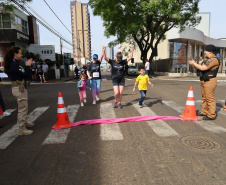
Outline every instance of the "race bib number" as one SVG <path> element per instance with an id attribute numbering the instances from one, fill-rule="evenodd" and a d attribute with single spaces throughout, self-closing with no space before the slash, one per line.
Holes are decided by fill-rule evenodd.
<path id="1" fill-rule="evenodd" d="M 99 78 L 99 72 L 93 72 L 93 77 L 98 78 Z"/>

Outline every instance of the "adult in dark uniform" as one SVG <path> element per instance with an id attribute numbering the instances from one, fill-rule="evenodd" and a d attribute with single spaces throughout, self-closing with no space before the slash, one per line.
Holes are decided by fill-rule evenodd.
<path id="1" fill-rule="evenodd" d="M 27 123 L 28 101 L 27 85 L 25 82 L 30 76 L 30 66 L 31 66 L 33 62 L 34 56 L 32 53 L 27 53 L 27 60 L 25 61 L 25 65 L 24 67 L 19 64 L 20 59 L 21 60 L 22 56 L 21 49 L 18 47 L 12 47 L 8 52 L 5 57 L 4 59 L 5 65 L 5 73 L 10 77 L 12 86 L 12 93 L 15 98 L 16 98 L 18 106 L 18 112 L 17 123 L 19 127 L 19 130 L 18 135 L 29 135 L 33 133 L 33 130 L 29 130 L 25 127 L 33 127 L 35 123 Z"/>
<path id="2" fill-rule="evenodd" d="M 103 53 L 102 55 L 100 59 L 101 60 L 98 60 L 98 56 L 99 55 L 95 54 L 93 56 L 93 61 L 88 65 L 87 72 L 88 79 L 90 80 L 90 83 L 92 87 L 93 103 L 94 104 L 96 104 L 96 101 L 99 101 L 99 95 L 101 87 L 101 72 L 100 68 L 101 62 L 103 58 Z"/>
<path id="3" fill-rule="evenodd" d="M 201 91 L 203 100 L 202 107 L 202 111 L 198 113 L 198 116 L 204 116 L 202 120 L 214 120 L 216 117 L 216 103 L 215 98 L 214 91 L 217 85 L 217 78 L 216 78 L 220 63 L 215 54 L 217 48 L 213 45 L 207 45 L 204 52 L 206 57 L 202 63 L 200 64 L 196 64 L 198 63 L 193 60 L 189 60 L 188 63 L 198 70 L 200 70 L 200 71 Z"/>

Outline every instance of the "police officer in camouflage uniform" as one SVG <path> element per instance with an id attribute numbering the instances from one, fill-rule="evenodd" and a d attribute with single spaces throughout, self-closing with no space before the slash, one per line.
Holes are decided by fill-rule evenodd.
<path id="1" fill-rule="evenodd" d="M 207 45 L 204 52 L 206 57 L 202 63 L 200 64 L 196 64 L 198 63 L 193 60 L 189 60 L 188 63 L 198 70 L 200 71 L 201 91 L 203 100 L 202 107 L 202 111 L 198 113 L 198 116 L 204 116 L 202 120 L 212 120 L 216 119 L 216 103 L 215 98 L 214 91 L 217 85 L 217 78 L 216 78 L 220 63 L 215 54 L 217 48 L 213 45 Z"/>

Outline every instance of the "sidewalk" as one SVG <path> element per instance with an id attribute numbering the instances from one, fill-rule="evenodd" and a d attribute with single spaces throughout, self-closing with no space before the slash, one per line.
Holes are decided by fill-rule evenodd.
<path id="1" fill-rule="evenodd" d="M 63 77 L 65 78 L 58 79 L 54 79 L 50 80 L 45 83 L 41 83 L 43 84 L 54 83 L 60 83 L 72 80 L 75 78 L 73 77 Z M 7 78 L 3 78 L 1 82 L 0 83 L 1 84 L 6 85 L 10 85 L 11 83 L 11 81 Z M 34 82 L 36 83 L 32 82 L 30 83 L 33 84 L 42 84 L 39 82 Z"/>

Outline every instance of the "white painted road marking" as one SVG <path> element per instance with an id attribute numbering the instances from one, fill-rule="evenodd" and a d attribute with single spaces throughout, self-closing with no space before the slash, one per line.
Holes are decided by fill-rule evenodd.
<path id="1" fill-rule="evenodd" d="M 158 136 L 163 137 L 178 136 L 180 135 L 165 122 L 166 121 L 160 120 L 154 120 L 150 121 L 146 121 L 148 124 Z M 140 114 L 142 116 L 156 115 L 156 113 L 154 112 L 148 107 L 143 106 L 142 108 L 139 107 L 137 102 L 132 102 L 133 105 L 137 110 Z"/>
<path id="2" fill-rule="evenodd" d="M 16 123 L 13 127 L 0 136 L 0 149 L 4 149 L 10 145 L 18 136 L 18 126 Z M 50 107 L 40 107 L 38 108 L 37 108 L 32 112 L 28 115 L 28 119 L 26 120 L 29 122 L 33 122 L 42 114 Z"/>
<path id="3" fill-rule="evenodd" d="M 102 140 L 123 140 L 123 136 L 117 122 L 112 124 L 101 124 L 100 127 L 100 136 Z M 113 106 L 111 103 L 104 103 L 100 104 L 100 115 L 101 119 L 113 118 L 117 118 L 116 117 Z"/>
<path id="4" fill-rule="evenodd" d="M 195 123 L 206 130 L 216 133 L 225 133 L 226 131 L 226 129 L 222 127 L 218 126 L 214 123 L 210 121 L 206 121 L 202 120 L 200 121 L 194 121 Z M 177 111 L 178 113 L 183 114 L 184 112 L 184 108 L 181 106 L 180 106 L 174 102 L 172 101 L 163 101 L 163 103 Z"/>
<path id="5" fill-rule="evenodd" d="M 68 129 L 64 129 L 56 130 L 52 129 L 51 131 L 42 144 L 42 145 L 51 144 L 56 144 L 65 143 L 66 141 L 71 128 L 66 128 Z M 75 105 L 70 105 L 67 107 L 67 111 L 70 122 L 74 122 L 74 120 L 78 111 L 79 107 L 79 105 L 77 104 Z"/>

